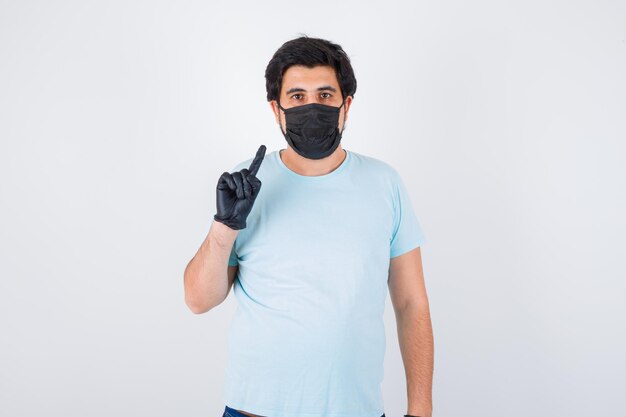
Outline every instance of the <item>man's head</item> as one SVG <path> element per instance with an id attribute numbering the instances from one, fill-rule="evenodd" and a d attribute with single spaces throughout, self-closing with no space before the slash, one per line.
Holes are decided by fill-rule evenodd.
<path id="1" fill-rule="evenodd" d="M 324 39 L 303 36 L 284 43 L 274 54 L 265 71 L 267 99 L 284 134 L 286 132 L 285 115 L 278 105 L 278 100 L 281 107 L 286 109 L 307 104 L 315 103 L 338 107 L 345 101 L 340 110 L 338 126 L 339 130 L 343 131 L 349 108 L 356 90 L 356 81 L 350 61 L 347 55 L 340 46 Z"/>

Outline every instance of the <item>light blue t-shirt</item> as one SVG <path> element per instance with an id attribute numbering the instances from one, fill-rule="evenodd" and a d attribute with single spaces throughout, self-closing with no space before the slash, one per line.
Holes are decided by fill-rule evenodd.
<path id="1" fill-rule="evenodd" d="M 413 208 L 407 191 L 397 171 L 383 161 L 347 150 L 345 160 L 334 171 L 322 176 L 303 176 L 289 169 L 284 163 L 277 150 L 266 154 L 257 175 L 262 185 L 247 220 L 247 227 L 238 232 L 228 265 L 240 265 L 233 287 L 238 306 L 230 326 L 223 399 L 229 407 L 255 414 L 272 417 L 379 417 L 385 412 L 381 389 L 385 349 L 385 333 L 383 319 L 390 259 L 422 245 L 426 240 Z M 230 172 L 250 167 L 251 158 L 236 165 Z"/>

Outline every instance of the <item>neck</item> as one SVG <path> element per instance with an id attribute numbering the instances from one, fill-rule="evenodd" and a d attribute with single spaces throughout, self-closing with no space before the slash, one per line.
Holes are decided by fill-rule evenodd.
<path id="1" fill-rule="evenodd" d="M 279 155 L 285 165 L 291 170 L 300 175 L 307 176 L 316 176 L 325 175 L 333 171 L 340 166 L 345 159 L 347 155 L 346 151 L 342 147 L 340 143 L 336 150 L 329 156 L 318 160 L 310 159 L 303 157 L 297 153 L 289 146 L 285 149 L 279 150 Z"/>

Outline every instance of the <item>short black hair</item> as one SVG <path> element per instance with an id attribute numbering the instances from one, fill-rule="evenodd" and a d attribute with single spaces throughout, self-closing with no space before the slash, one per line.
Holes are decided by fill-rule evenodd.
<path id="1" fill-rule="evenodd" d="M 310 37 L 304 35 L 286 42 L 276 51 L 267 66 L 265 71 L 267 98 L 268 102 L 279 98 L 283 75 L 288 68 L 293 65 L 301 65 L 310 68 L 321 65 L 327 65 L 334 68 L 341 91 L 343 99 L 349 96 L 354 96 L 357 84 L 349 58 L 341 46 L 324 39 Z"/>

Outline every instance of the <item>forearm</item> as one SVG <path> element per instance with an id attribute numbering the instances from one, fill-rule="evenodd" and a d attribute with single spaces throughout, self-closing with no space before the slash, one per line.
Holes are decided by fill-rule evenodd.
<path id="1" fill-rule="evenodd" d="M 194 312 L 204 312 L 220 302 L 228 292 L 228 282 L 227 269 L 230 253 L 238 232 L 219 222 L 213 220 L 210 230 L 200 248 L 185 269 L 184 276 L 185 302 Z"/>
<path id="2" fill-rule="evenodd" d="M 399 344 L 407 382 L 407 393 L 408 407 L 407 414 L 414 416 L 427 417 L 432 417 L 432 388 L 434 353 L 434 342 L 429 309 L 427 301 L 422 301 L 420 305 L 410 306 L 396 313 Z"/>

